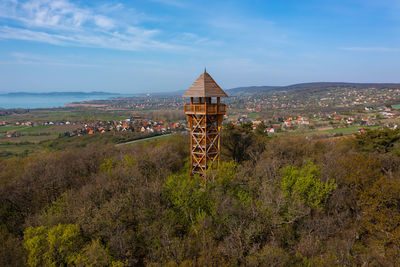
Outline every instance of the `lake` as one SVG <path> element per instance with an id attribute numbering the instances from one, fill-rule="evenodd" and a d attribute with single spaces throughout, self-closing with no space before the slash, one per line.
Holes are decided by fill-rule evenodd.
<path id="1" fill-rule="evenodd" d="M 64 107 L 66 103 L 94 100 L 102 100 L 117 97 L 121 97 L 130 96 L 132 95 L 113 95 L 111 94 L 107 95 L 103 95 L 98 95 L 43 95 L 32 95 L 12 96 L 8 96 L 0 95 L 0 108 L 10 109 L 11 108 L 45 108 Z"/>

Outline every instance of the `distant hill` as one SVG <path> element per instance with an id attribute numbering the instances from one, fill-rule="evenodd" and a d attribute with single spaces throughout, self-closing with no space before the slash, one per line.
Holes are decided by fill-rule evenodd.
<path id="1" fill-rule="evenodd" d="M 111 93 L 95 91 L 91 91 L 93 92 L 46 92 L 42 93 L 24 92 L 14 92 L 10 93 L 0 94 L 0 96 L 16 97 L 27 96 L 83 96 L 102 95 L 120 95 L 117 93 Z"/>
<path id="2" fill-rule="evenodd" d="M 230 95 L 242 95 L 251 94 L 262 93 L 270 91 L 304 91 L 322 91 L 334 88 L 357 88 L 355 89 L 371 88 L 382 89 L 387 88 L 400 89 L 400 83 L 356 83 L 334 82 L 314 82 L 310 83 L 304 83 L 296 84 L 285 86 L 257 86 L 241 87 L 229 89 L 225 91 Z"/>

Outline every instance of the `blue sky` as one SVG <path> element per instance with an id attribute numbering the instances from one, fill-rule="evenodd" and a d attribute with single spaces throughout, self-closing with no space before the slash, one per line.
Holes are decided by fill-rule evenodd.
<path id="1" fill-rule="evenodd" d="M 96 90 L 127 93 L 172 91 L 186 89 L 203 70 L 204 66 L 223 88 L 254 85 L 285 85 L 302 82 L 323 81 L 379 82 L 400 82 L 400 0 L 297 0 L 275 1 L 263 0 L 233 1 L 186 1 L 182 0 L 116 1 L 30 0 L 26 1 L 0 0 L 0 92 L 27 91 L 41 92 L 50 91 L 89 91 Z"/>

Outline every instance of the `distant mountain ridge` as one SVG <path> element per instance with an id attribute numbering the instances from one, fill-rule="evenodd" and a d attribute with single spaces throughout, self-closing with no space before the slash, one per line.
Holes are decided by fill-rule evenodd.
<path id="1" fill-rule="evenodd" d="M 237 95 L 250 94 L 261 93 L 269 91 L 303 91 L 301 90 L 310 91 L 321 91 L 333 88 L 357 88 L 355 89 L 372 88 L 380 89 L 387 88 L 400 89 L 400 83 L 357 83 L 335 82 L 312 82 L 310 83 L 302 83 L 285 86 L 257 86 L 239 87 L 225 90 L 230 95 Z"/>
<path id="2" fill-rule="evenodd" d="M 228 89 L 224 89 L 228 95 L 232 96 L 239 95 L 248 95 L 273 91 L 295 91 L 297 92 L 302 91 L 310 93 L 315 92 L 319 92 L 334 88 L 345 88 L 345 87 L 358 89 L 371 88 L 381 89 L 386 88 L 400 89 L 400 83 L 359 83 L 337 82 L 312 82 L 308 83 L 302 83 L 283 86 L 247 86 Z M 122 96 L 126 94 L 104 92 L 100 91 L 85 92 L 81 92 L 45 92 L 41 93 L 25 92 L 18 92 L 0 93 L 0 96 L 14 97 L 29 96 L 89 96 L 120 95 Z M 187 90 L 170 91 L 169 92 L 139 93 L 132 94 L 132 96 L 144 96 L 148 95 L 157 96 L 180 96 Z"/>
<path id="3" fill-rule="evenodd" d="M 263 93 L 271 91 L 297 91 L 295 92 L 303 91 L 311 93 L 314 92 L 319 92 L 334 88 L 353 88 L 360 89 L 373 88 L 380 89 L 387 88 L 400 89 L 400 83 L 361 83 L 339 82 L 311 82 L 309 83 L 303 83 L 295 84 L 284 86 L 250 86 L 238 87 L 224 90 L 229 96 L 242 95 L 250 95 L 259 93 Z M 178 90 L 178 91 L 151 93 L 149 94 L 153 95 L 174 95 L 178 96 L 183 94 L 186 90 Z"/>
<path id="4" fill-rule="evenodd" d="M 27 96 L 81 96 L 100 95 L 121 95 L 118 93 L 110 93 L 97 91 L 93 91 L 91 92 L 45 92 L 41 93 L 25 92 L 13 92 L 0 94 L 0 96 L 16 97 Z"/>

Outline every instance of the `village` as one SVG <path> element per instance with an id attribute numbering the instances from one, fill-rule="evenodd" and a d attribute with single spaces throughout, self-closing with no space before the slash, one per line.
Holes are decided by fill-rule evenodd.
<path id="1" fill-rule="evenodd" d="M 46 127 L 59 126 L 70 126 L 71 130 L 64 133 L 60 133 L 60 136 L 66 136 L 71 137 L 76 136 L 91 135 L 96 133 L 115 132 L 126 132 L 124 131 L 147 133 L 161 133 L 159 134 L 169 133 L 175 131 L 180 131 L 185 128 L 185 124 L 177 122 L 156 121 L 148 119 L 145 119 L 134 114 L 132 117 L 122 120 L 104 121 L 100 120 L 88 121 L 51 121 L 41 122 L 33 121 L 35 122 L 28 121 L 22 122 L 18 121 L 11 123 L 4 121 L 0 122 L 0 126 L 16 126 L 17 128 L 13 127 L 13 131 L 9 131 L 5 132 L 4 136 L 9 138 L 14 137 L 19 137 L 24 134 L 18 131 L 19 127 L 24 130 L 28 127 L 33 127 L 31 128 L 42 126 Z"/>
<path id="2" fill-rule="evenodd" d="M 283 110 L 289 111 L 302 109 L 307 110 L 327 109 L 332 108 L 346 109 L 364 106 L 368 106 L 375 107 L 386 104 L 400 103 L 400 89 L 396 88 L 385 88 L 381 89 L 371 88 L 360 88 L 332 87 L 322 90 L 294 90 L 290 91 L 280 90 L 268 90 L 251 94 L 243 92 L 239 92 L 227 90 L 229 97 L 224 101 L 229 105 L 230 109 L 245 109 L 251 112 L 259 112 Z M 76 103 L 72 105 L 85 105 L 89 104 L 98 105 L 100 109 L 111 110 L 177 110 L 181 109 L 185 101 L 180 95 L 153 95 L 149 94 L 144 96 L 131 97 L 127 98 L 118 98 L 106 100 L 96 100 L 85 102 Z"/>
<path id="3" fill-rule="evenodd" d="M 366 106 L 362 109 L 352 113 L 346 112 L 319 112 L 309 116 L 297 115 L 265 117 L 263 113 L 257 109 L 250 108 L 251 102 L 245 110 L 236 110 L 228 106 L 228 114 L 224 116 L 224 123 L 231 123 L 235 125 L 251 124 L 252 130 L 261 124 L 265 125 L 265 132 L 271 135 L 278 133 L 294 131 L 299 129 L 318 132 L 318 130 L 337 129 L 352 127 L 356 126 L 360 128 L 367 127 L 383 127 L 396 128 L 400 112 L 398 105 L 394 105 L 396 108 L 389 106 L 374 107 Z M 188 131 L 188 126 L 186 120 L 179 119 L 166 121 L 150 119 L 137 115 L 132 115 L 131 117 L 121 120 L 101 120 L 79 121 L 66 120 L 48 121 L 18 121 L 12 122 L 4 121 L 0 121 L 0 131 L 3 126 L 3 136 L 9 138 L 18 137 L 22 136 L 28 127 L 51 128 L 49 127 L 63 126 L 69 130 L 58 134 L 68 137 L 90 135 L 98 133 L 113 132 L 123 132 L 127 131 L 139 133 L 157 133 L 162 134 L 166 133 Z M 9 128 L 13 131 L 4 131 Z"/>
<path id="4" fill-rule="evenodd" d="M 367 129 L 388 128 L 395 129 L 399 127 L 400 117 L 400 89 L 394 88 L 361 88 L 331 87 L 325 88 L 287 91 L 277 90 L 271 90 L 249 93 L 245 90 L 241 91 L 227 90 L 229 97 L 222 101 L 227 105 L 227 112 L 224 116 L 223 125 L 230 123 L 237 126 L 245 125 L 251 129 L 264 131 L 267 136 L 286 135 L 297 135 L 329 137 L 339 136 L 362 132 Z M 144 139 L 176 132 L 186 133 L 190 131 L 188 123 L 184 115 L 183 106 L 186 101 L 181 95 L 148 95 L 120 98 L 105 100 L 97 100 L 75 103 L 64 108 L 29 110 L 18 109 L 14 110 L 4 110 L 0 114 L 0 142 L 6 155 L 31 151 L 35 151 L 37 145 L 43 145 L 61 138 L 78 138 L 102 135 L 108 133 L 115 137 L 112 142 L 127 142 L 138 139 Z"/>
<path id="5" fill-rule="evenodd" d="M 388 88 L 384 89 L 368 88 L 361 89 L 353 88 L 332 88 L 315 92 L 311 90 L 309 91 L 268 91 L 245 96 L 234 96 L 229 98 L 228 102 L 233 109 L 246 109 L 250 111 L 263 112 L 284 110 L 288 111 L 293 110 L 298 110 L 313 111 L 335 109 L 347 110 L 365 106 L 370 107 L 378 107 L 387 104 L 399 103 L 400 99 L 400 89 L 394 89 Z"/>

